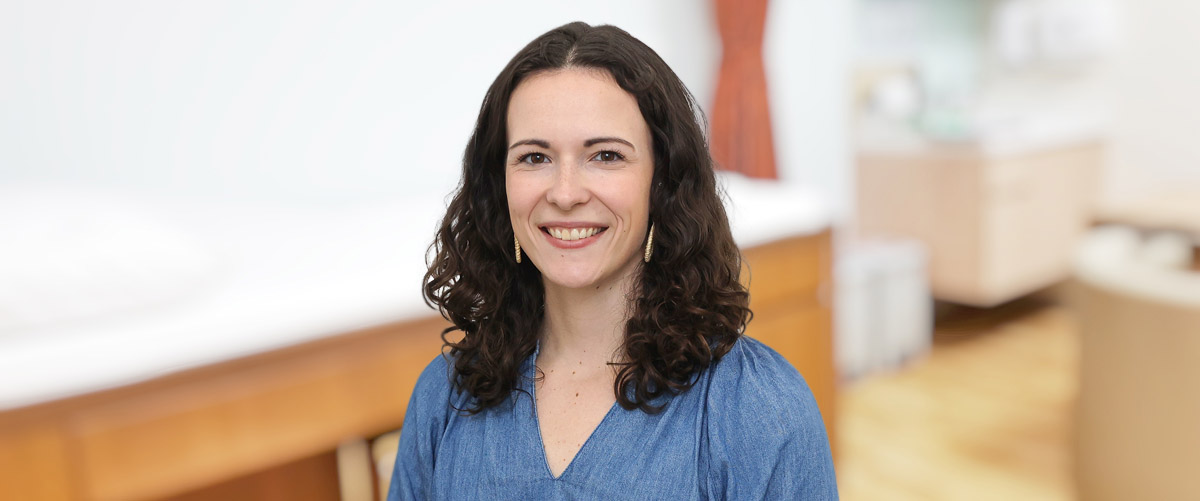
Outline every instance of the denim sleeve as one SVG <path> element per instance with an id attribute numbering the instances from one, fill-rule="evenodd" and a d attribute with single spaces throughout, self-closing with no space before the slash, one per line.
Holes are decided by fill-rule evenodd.
<path id="1" fill-rule="evenodd" d="M 837 500 L 838 495 L 830 448 L 823 421 L 810 389 L 797 371 L 780 355 L 757 341 L 746 339 L 715 367 L 709 401 L 708 446 L 708 492 L 713 499 L 742 500 L 760 499 L 779 500 Z"/>
<path id="2" fill-rule="evenodd" d="M 448 418 L 450 387 L 447 361 L 440 355 L 427 366 L 419 377 L 409 402 L 402 427 L 395 464 L 387 497 L 387 501 L 410 500 L 432 499 L 433 478 L 438 443 L 445 429 Z"/>

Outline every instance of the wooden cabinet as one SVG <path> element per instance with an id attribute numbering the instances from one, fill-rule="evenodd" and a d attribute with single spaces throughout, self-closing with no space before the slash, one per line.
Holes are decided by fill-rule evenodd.
<path id="1" fill-rule="evenodd" d="M 345 439 L 375 435 L 399 426 L 416 378 L 441 347 L 439 334 L 445 323 L 441 318 L 429 318 L 340 336 L 187 371 L 120 388 L 0 413 L 0 499 L 26 500 L 89 499 L 158 499 L 229 481 L 250 474 L 305 464 L 308 459 L 333 451 Z M 311 492 L 306 495 L 283 491 L 270 499 L 327 499 Z M 335 469 L 325 473 L 336 484 Z"/>
<path id="2" fill-rule="evenodd" d="M 930 252 L 931 288 L 938 299 L 979 306 L 993 306 L 1062 280 L 1068 273 L 1070 255 L 1092 218 L 1092 207 L 1102 150 L 1099 142 L 1023 154 L 992 156 L 970 147 L 944 147 L 904 153 L 863 153 L 858 156 L 856 233 L 862 236 L 901 236 L 922 240 Z"/>

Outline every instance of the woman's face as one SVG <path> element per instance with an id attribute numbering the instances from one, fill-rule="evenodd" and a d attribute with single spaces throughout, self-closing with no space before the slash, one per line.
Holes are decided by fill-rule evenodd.
<path id="1" fill-rule="evenodd" d="M 649 226 L 649 199 L 654 165 L 651 136 L 634 97 L 619 87 L 607 71 L 575 68 L 534 74 L 518 84 L 510 99 L 507 121 L 509 151 L 506 160 L 506 186 L 510 216 L 516 236 L 527 258 L 541 271 L 545 284 L 570 288 L 611 287 L 636 271 Z"/>

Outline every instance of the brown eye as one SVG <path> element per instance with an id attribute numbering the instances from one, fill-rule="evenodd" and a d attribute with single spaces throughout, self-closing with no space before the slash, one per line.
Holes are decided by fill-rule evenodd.
<path id="1" fill-rule="evenodd" d="M 544 154 L 538 153 L 529 153 L 522 156 L 518 161 L 533 164 L 538 164 L 545 163 L 549 160 Z"/>
<path id="2" fill-rule="evenodd" d="M 607 150 L 597 153 L 595 158 L 602 162 L 615 162 L 623 159 L 624 157 L 620 154 L 614 151 Z"/>

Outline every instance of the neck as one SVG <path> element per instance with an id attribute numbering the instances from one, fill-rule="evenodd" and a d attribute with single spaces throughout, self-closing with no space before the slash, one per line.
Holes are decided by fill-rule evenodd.
<path id="1" fill-rule="evenodd" d="M 545 282 L 545 317 L 542 334 L 539 365 L 547 367 L 559 364 L 566 364 L 594 369 L 608 368 L 608 363 L 622 360 L 624 355 L 621 349 L 624 337 L 624 327 L 628 317 L 629 301 L 628 293 L 631 289 L 634 274 L 630 274 L 610 284 L 579 289 L 569 289 Z"/>

